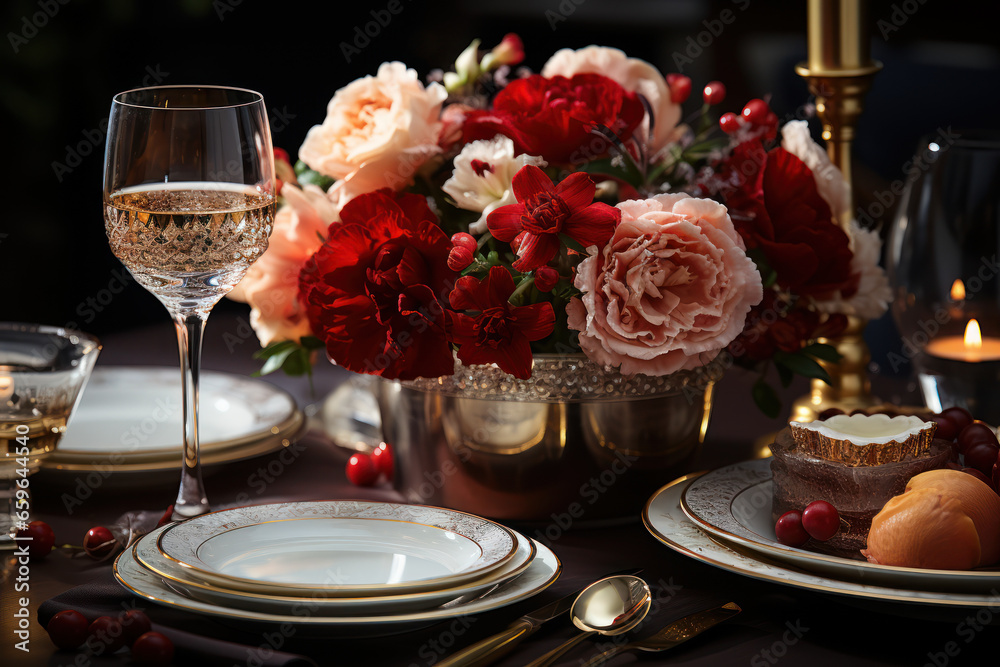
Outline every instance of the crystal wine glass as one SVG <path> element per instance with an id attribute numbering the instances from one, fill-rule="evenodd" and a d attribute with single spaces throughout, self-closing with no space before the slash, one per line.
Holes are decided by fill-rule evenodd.
<path id="1" fill-rule="evenodd" d="M 200 473 L 198 427 L 199 371 L 203 328 L 213 306 L 241 280 L 249 268 L 266 250 L 276 207 L 273 153 L 267 114 L 261 94 L 249 90 L 209 86 L 169 86 L 130 90 L 114 96 L 109 122 L 105 159 L 104 196 L 106 233 L 112 250 L 140 284 L 157 297 L 174 319 L 180 352 L 184 432 L 182 474 L 173 517 L 179 520 L 208 512 L 209 508 Z"/>

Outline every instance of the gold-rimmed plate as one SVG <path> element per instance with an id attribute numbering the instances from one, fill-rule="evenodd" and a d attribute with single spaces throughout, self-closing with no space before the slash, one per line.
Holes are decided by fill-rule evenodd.
<path id="1" fill-rule="evenodd" d="M 793 587 L 857 599 L 865 599 L 939 607 L 954 607 L 959 608 L 982 607 L 996 604 L 996 596 L 985 589 L 980 593 L 955 593 L 891 587 L 829 577 L 799 569 L 714 538 L 689 519 L 681 507 L 681 499 L 684 492 L 692 482 L 700 478 L 704 473 L 682 476 L 659 490 L 647 502 L 642 515 L 645 526 L 654 537 L 674 551 L 698 561 L 732 572 L 756 579 Z"/>
<path id="2" fill-rule="evenodd" d="M 523 574 L 506 585 L 464 604 L 406 613 L 341 617 L 316 615 L 306 606 L 297 608 L 287 615 L 245 610 L 191 599 L 172 589 L 155 574 L 144 568 L 134 558 L 132 550 L 126 550 L 115 560 L 114 571 L 117 580 L 126 588 L 137 595 L 158 604 L 238 623 L 278 624 L 287 623 L 297 627 L 315 627 L 324 637 L 337 636 L 380 636 L 412 631 L 443 620 L 493 611 L 536 595 L 555 582 L 561 571 L 561 564 L 555 554 L 545 546 L 536 542 L 537 555 Z"/>
<path id="3" fill-rule="evenodd" d="M 242 507 L 210 513 L 173 525 L 159 535 L 157 545 L 162 556 L 195 573 L 203 580 L 231 590 L 280 595 L 295 591 L 319 591 L 328 596 L 365 597 L 419 592 L 451 587 L 485 577 L 511 559 L 517 550 L 517 540 L 509 529 L 481 517 L 444 508 L 381 502 L 340 500 L 280 503 Z"/>
<path id="4" fill-rule="evenodd" d="M 681 500 L 681 507 L 687 517 L 701 529 L 718 538 L 758 553 L 767 558 L 783 562 L 802 569 L 833 577 L 892 587 L 930 589 L 951 592 L 975 592 L 1000 587 L 1000 569 L 986 568 L 965 571 L 924 569 L 881 565 L 823 554 L 781 544 L 776 540 L 771 510 L 772 488 L 770 458 L 742 462 L 711 471 L 692 483 L 685 491 Z"/>

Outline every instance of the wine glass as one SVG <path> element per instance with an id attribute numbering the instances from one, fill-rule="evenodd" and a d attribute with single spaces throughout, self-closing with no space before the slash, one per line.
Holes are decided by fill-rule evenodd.
<path id="1" fill-rule="evenodd" d="M 156 296 L 169 312 L 176 327 L 180 356 L 184 431 L 181 481 L 173 516 L 177 521 L 210 511 L 199 467 L 198 411 L 200 358 L 203 328 L 213 306 L 241 280 L 249 268 L 266 250 L 276 207 L 273 151 L 264 100 L 259 93 L 244 89 L 209 86 L 166 86 L 129 90 L 113 97 L 105 156 L 104 198 L 106 231 L 112 251 L 142 286 Z"/>
<path id="2" fill-rule="evenodd" d="M 936 411 L 952 406 L 966 407 L 977 417 L 994 424 L 1000 421 L 1000 271 L 997 256 L 1000 245 L 1000 132 L 977 130 L 935 135 L 922 139 L 890 231 L 887 268 L 894 295 L 891 308 L 902 337 L 901 354 L 890 354 L 889 363 L 900 368 L 907 359 L 913 362 L 927 406 Z"/>

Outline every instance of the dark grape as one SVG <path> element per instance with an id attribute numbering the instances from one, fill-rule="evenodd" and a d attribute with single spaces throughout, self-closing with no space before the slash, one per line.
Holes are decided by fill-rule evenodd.
<path id="1" fill-rule="evenodd" d="M 954 422 L 941 414 L 937 414 L 927 417 L 926 419 L 937 424 L 937 428 L 934 437 L 946 440 L 954 440 L 958 434 L 958 429 Z"/>
<path id="2" fill-rule="evenodd" d="M 145 613 L 137 609 L 133 609 L 126 612 L 121 619 L 121 623 L 124 629 L 125 643 L 131 646 L 139 636 L 151 630 L 151 621 Z"/>
<path id="3" fill-rule="evenodd" d="M 958 438 L 959 450 L 964 454 L 972 447 L 979 444 L 986 444 L 996 447 L 1000 447 L 995 433 L 991 427 L 980 421 L 973 421 L 959 432 Z"/>
<path id="4" fill-rule="evenodd" d="M 779 542 L 788 546 L 797 547 L 802 545 L 809 540 L 809 535 L 805 530 L 802 524 L 802 514 L 798 511 L 792 510 L 781 515 L 775 525 L 775 533 Z"/>
<path id="5" fill-rule="evenodd" d="M 136 664 L 152 667 L 165 667 L 171 663 L 174 653 L 174 646 L 169 638 L 159 632 L 147 632 L 136 639 L 132 646 L 132 659 Z"/>
<path id="6" fill-rule="evenodd" d="M 89 636 L 94 638 L 97 642 L 104 645 L 110 652 L 114 652 L 125 646 L 125 635 L 123 626 L 119 621 L 108 616 L 101 616 L 93 621 L 88 628 L 88 632 Z"/>
<path id="7" fill-rule="evenodd" d="M 939 414 L 953 422 L 959 432 L 966 426 L 972 422 L 973 418 L 970 412 L 964 408 L 955 406 L 944 410 Z"/>
<path id="8" fill-rule="evenodd" d="M 989 486 L 993 487 L 990 479 L 979 470 L 972 468 L 967 467 L 960 470 L 963 472 L 969 474 L 985 483 Z"/>
<path id="9" fill-rule="evenodd" d="M 986 474 L 990 474 L 997 460 L 998 447 L 985 443 L 979 443 L 970 447 L 964 454 L 964 462 L 966 467 L 974 468 Z"/>
<path id="10" fill-rule="evenodd" d="M 73 610 L 64 610 L 54 615 L 47 624 L 46 630 L 53 643 L 60 649 L 75 649 L 85 642 L 87 638 L 89 624 L 84 616 L 80 612 Z"/>

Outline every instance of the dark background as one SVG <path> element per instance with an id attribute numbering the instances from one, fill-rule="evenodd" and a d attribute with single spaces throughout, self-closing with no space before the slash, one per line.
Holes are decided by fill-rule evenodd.
<path id="1" fill-rule="evenodd" d="M 274 142 L 294 155 L 310 126 L 322 122 L 327 101 L 339 87 L 375 71 L 382 60 L 401 60 L 424 76 L 433 68 L 447 68 L 475 36 L 489 49 L 511 30 L 524 38 L 528 66 L 537 70 L 558 47 L 615 46 L 668 72 L 681 71 L 694 79 L 694 92 L 685 111 L 696 111 L 701 87 L 711 79 L 723 80 L 730 92 L 720 111 L 739 110 L 747 99 L 772 94 L 771 105 L 782 118 L 810 100 L 807 90 L 792 68 L 806 57 L 806 3 L 753 0 L 494 0 L 401 1 L 404 10 L 365 42 L 356 36 L 389 2 L 255 2 L 251 0 L 182 0 L 160 3 L 106 0 L 7 0 L 0 11 L 4 38 L 0 48 L 0 111 L 3 115 L 5 209 L 0 215 L 0 319 L 76 326 L 99 335 L 154 322 L 170 328 L 164 309 L 131 279 L 108 249 L 102 223 L 103 130 L 114 93 L 143 85 L 198 83 L 248 87 L 262 92 L 271 112 Z M 992 22 L 979 15 L 981 5 L 911 0 L 869 3 L 873 56 L 886 64 L 868 97 L 856 144 L 857 205 L 865 207 L 894 180 L 904 178 L 903 165 L 912 157 L 920 136 L 947 127 L 996 127 L 1000 87 L 1000 51 Z M 726 8 L 736 16 L 700 55 L 691 44 Z M 876 361 L 897 337 L 887 317 L 868 330 Z M 246 313 L 246 306 L 224 300 L 217 308 Z M 675 52 L 695 56 L 679 70 Z M 346 59 L 342 42 L 362 47 Z M 888 226 L 891 212 L 873 219 Z"/>

